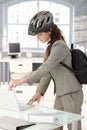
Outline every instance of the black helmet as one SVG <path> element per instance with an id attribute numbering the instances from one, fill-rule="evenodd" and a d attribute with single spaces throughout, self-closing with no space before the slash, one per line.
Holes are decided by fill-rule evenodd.
<path id="1" fill-rule="evenodd" d="M 28 30 L 28 34 L 31 35 L 35 35 L 41 32 L 45 32 L 49 30 L 51 27 L 53 23 L 53 16 L 51 12 L 47 11 L 40 11 L 40 12 L 33 16 L 33 17 L 30 21 L 29 27 Z"/>

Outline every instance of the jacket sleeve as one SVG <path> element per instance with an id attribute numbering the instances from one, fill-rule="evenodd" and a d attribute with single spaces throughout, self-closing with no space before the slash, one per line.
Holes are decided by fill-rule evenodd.
<path id="1" fill-rule="evenodd" d="M 47 61 L 40 66 L 36 71 L 34 71 L 29 75 L 25 76 L 27 79 L 27 83 L 30 85 L 38 81 L 39 80 L 41 80 L 41 78 L 47 76 L 45 75 L 49 75 L 49 74 L 53 68 L 57 66 L 60 62 L 61 61 L 65 58 L 66 55 L 65 50 L 65 45 L 60 42 L 58 43 L 59 42 L 55 42 L 52 47 L 51 50 L 50 56 L 48 57 Z"/>
<path id="2" fill-rule="evenodd" d="M 42 95 L 44 95 L 48 87 L 51 80 L 51 75 L 49 74 L 45 76 L 41 78 L 41 79 L 36 91 L 37 91 L 41 92 Z"/>

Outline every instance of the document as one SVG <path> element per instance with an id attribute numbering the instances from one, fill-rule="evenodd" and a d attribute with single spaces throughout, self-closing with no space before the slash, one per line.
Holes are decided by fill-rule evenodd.
<path id="1" fill-rule="evenodd" d="M 8 130 L 23 130 L 25 128 L 29 127 L 33 125 L 35 125 L 35 123 L 31 123 L 22 119 L 11 117 L 7 116 L 3 116 L 1 117 L 0 118 L 0 128 L 2 128 Z"/>

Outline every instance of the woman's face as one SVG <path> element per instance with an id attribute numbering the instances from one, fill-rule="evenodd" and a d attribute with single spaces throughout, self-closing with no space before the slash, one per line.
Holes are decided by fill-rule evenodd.
<path id="1" fill-rule="evenodd" d="M 47 32 L 43 32 L 39 33 L 36 35 L 38 40 L 43 43 L 44 43 L 50 40 L 50 35 L 51 31 Z"/>

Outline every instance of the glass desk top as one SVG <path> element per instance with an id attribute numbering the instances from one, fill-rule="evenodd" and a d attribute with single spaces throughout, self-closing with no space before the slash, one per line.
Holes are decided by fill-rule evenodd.
<path id="1" fill-rule="evenodd" d="M 83 119 L 85 117 L 82 115 L 76 114 L 67 112 L 61 111 L 47 107 L 36 105 L 34 105 L 34 106 L 30 108 L 27 110 L 20 112 L 14 112 L 10 111 L 12 112 L 5 110 L 0 110 L 0 116 L 2 116 L 7 115 L 15 117 L 24 118 L 25 120 L 25 116 L 27 120 L 30 121 L 30 117 L 33 117 L 34 115 L 34 120 L 36 116 L 38 118 L 36 118 L 37 120 L 35 121 L 36 125 L 30 127 L 23 130 L 51 130 L 55 128 L 57 128 L 61 126 L 68 125 L 66 124 L 72 123 L 72 130 L 77 130 L 76 122 L 79 120 Z M 53 122 L 47 122 L 47 121 L 49 118 L 50 116 L 52 120 L 53 118 Z M 43 118 L 45 120 L 42 120 L 42 116 Z M 39 122 L 38 120 L 39 118 Z M 1 128 L 0 130 L 2 130 Z"/>
<path id="2" fill-rule="evenodd" d="M 28 115 L 28 120 L 31 119 L 29 118 L 34 116 L 34 118 L 37 117 L 35 121 L 37 124 L 38 128 L 37 128 L 34 126 L 30 128 L 25 129 L 28 130 L 28 129 L 31 130 L 35 129 L 36 130 L 42 130 L 46 129 L 44 130 L 49 130 L 62 126 L 66 125 L 70 123 L 72 123 L 72 125 L 74 125 L 74 127 L 72 127 L 72 130 L 76 130 L 77 129 L 76 127 L 78 126 L 75 126 L 77 124 L 75 123 L 79 120 L 83 119 L 85 117 L 82 115 L 76 114 L 67 112 L 61 111 L 54 109 L 50 108 L 37 105 L 33 107 L 31 107 L 33 108 L 29 110 Z M 49 117 L 53 117 L 53 122 L 51 123 L 49 122 Z M 46 123 L 47 119 L 49 123 Z M 38 118 L 40 118 L 39 122 L 38 119 Z M 44 118 L 47 117 L 48 117 L 48 118 Z M 43 121 L 42 119 L 43 117 Z M 58 120 L 55 120 L 56 119 Z"/>

